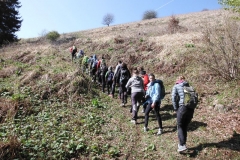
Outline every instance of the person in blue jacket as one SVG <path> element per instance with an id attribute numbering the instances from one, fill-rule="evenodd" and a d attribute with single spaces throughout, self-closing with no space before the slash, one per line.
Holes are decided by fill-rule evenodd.
<path id="1" fill-rule="evenodd" d="M 159 127 L 157 134 L 157 135 L 161 135 L 163 132 L 162 121 L 161 116 L 159 112 L 160 112 L 161 98 L 161 88 L 159 83 L 154 83 L 156 82 L 155 77 L 155 75 L 151 73 L 149 76 L 150 83 L 148 84 L 148 88 L 146 92 L 145 98 L 146 98 L 148 103 L 147 107 L 145 111 L 145 123 L 144 130 L 145 132 L 149 130 L 148 128 L 148 124 L 149 116 L 150 111 L 154 109 L 158 123 Z"/>

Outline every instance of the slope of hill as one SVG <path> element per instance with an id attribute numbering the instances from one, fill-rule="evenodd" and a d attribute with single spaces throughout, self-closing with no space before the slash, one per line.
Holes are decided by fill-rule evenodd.
<path id="1" fill-rule="evenodd" d="M 0 49 L 0 108 L 1 121 L 0 140 L 1 159 L 137 159 L 239 159 L 240 145 L 240 119 L 239 115 L 240 101 L 240 83 L 239 79 L 228 81 L 224 80 L 204 64 L 201 58 L 207 45 L 205 32 L 209 29 L 224 26 L 228 12 L 217 10 L 160 18 L 77 32 L 62 35 L 58 41 L 51 43 L 41 37 L 32 39 L 25 39 L 16 44 L 10 45 Z M 118 60 L 122 60 L 127 63 L 129 68 L 143 66 L 148 73 L 155 73 L 157 78 L 163 79 L 168 93 L 162 103 L 161 110 L 164 128 L 164 134 L 156 137 L 157 123 L 153 114 L 150 118 L 150 132 L 143 133 L 144 113 L 139 113 L 138 125 L 130 124 L 130 98 L 127 107 L 119 107 L 120 101 L 116 99 L 110 99 L 106 94 L 101 92 L 99 86 L 92 83 L 89 76 L 81 72 L 78 60 L 72 63 L 68 48 L 74 44 L 89 56 L 95 54 L 99 57 L 105 56 L 107 60 L 107 65 L 115 66 Z M 177 76 L 182 74 L 186 75 L 187 79 L 196 87 L 201 101 L 195 112 L 193 120 L 189 127 L 188 143 L 189 151 L 181 155 L 176 152 L 178 142 L 176 128 L 176 116 L 172 109 L 170 92 Z M 171 23 L 170 20 L 179 21 L 179 23 Z"/>

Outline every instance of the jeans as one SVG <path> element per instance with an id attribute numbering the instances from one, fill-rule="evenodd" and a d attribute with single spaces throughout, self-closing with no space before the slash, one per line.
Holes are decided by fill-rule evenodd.
<path id="1" fill-rule="evenodd" d="M 159 112 L 160 112 L 160 104 L 162 103 L 158 102 L 157 102 L 155 107 L 154 107 L 155 112 L 159 127 L 160 128 L 162 129 L 163 128 L 162 125 L 162 121 L 161 116 Z M 147 107 L 145 111 L 145 125 L 146 129 L 148 125 L 149 115 L 150 112 L 153 108 L 151 107 L 151 103 L 148 103 Z"/>
<path id="2" fill-rule="evenodd" d="M 193 109 L 189 109 L 184 106 L 180 106 L 178 109 L 177 114 L 177 126 L 178 134 L 179 144 L 182 145 L 186 145 L 187 137 L 187 128 L 193 117 L 194 111 Z"/>

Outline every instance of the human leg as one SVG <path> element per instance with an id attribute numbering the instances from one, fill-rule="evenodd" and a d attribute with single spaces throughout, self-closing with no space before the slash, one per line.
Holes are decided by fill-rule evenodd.
<path id="1" fill-rule="evenodd" d="M 151 107 L 151 103 L 149 103 L 146 108 L 145 113 L 145 124 L 144 125 L 147 130 L 148 125 L 149 115 L 149 114 L 152 109 Z"/>

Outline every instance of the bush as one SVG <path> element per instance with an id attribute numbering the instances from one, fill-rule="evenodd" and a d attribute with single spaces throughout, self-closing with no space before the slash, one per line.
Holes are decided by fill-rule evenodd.
<path id="1" fill-rule="evenodd" d="M 228 19 L 227 19 L 224 24 L 215 28 L 211 27 L 205 27 L 204 34 L 204 40 L 205 46 L 200 54 L 198 58 L 211 73 L 213 73 L 219 77 L 223 79 L 228 80 L 240 79 L 240 44 L 239 46 L 240 36 L 239 37 L 240 32 L 239 25 L 234 20 Z"/>
<path id="2" fill-rule="evenodd" d="M 56 31 L 52 31 L 50 32 L 46 35 L 46 38 L 51 41 L 56 41 L 60 36 L 60 34 Z"/>
<path id="3" fill-rule="evenodd" d="M 143 16 L 142 20 L 150 19 L 157 18 L 157 12 L 155 11 L 148 10 L 150 11 L 146 11 Z"/>
<path id="4" fill-rule="evenodd" d="M 178 19 L 174 16 L 172 15 L 168 23 L 168 29 L 171 34 L 176 33 L 180 27 L 179 24 L 179 19 Z"/>

